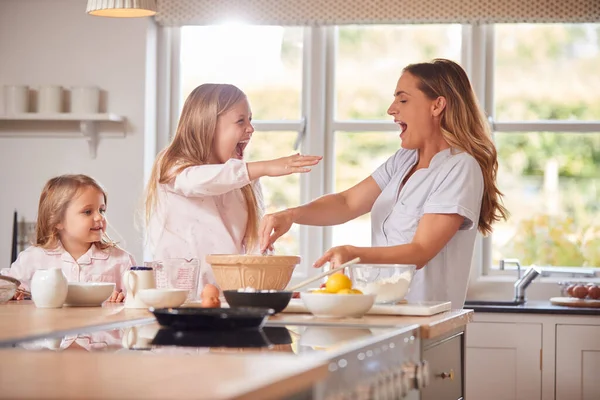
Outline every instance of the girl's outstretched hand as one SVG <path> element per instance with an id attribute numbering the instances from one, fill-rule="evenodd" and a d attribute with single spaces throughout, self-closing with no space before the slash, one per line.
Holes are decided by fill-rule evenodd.
<path id="1" fill-rule="evenodd" d="M 250 180 L 254 180 L 263 176 L 275 177 L 289 175 L 295 173 L 306 173 L 311 171 L 311 167 L 321 162 L 322 156 L 313 156 L 296 154 L 289 156 L 271 160 L 252 162 L 247 163 L 249 176 Z"/>
<path id="2" fill-rule="evenodd" d="M 316 156 L 302 155 L 298 153 L 294 155 L 267 161 L 267 176 L 275 177 L 288 175 L 294 173 L 305 173 L 311 171 L 311 167 L 319 163 L 323 156 Z"/>

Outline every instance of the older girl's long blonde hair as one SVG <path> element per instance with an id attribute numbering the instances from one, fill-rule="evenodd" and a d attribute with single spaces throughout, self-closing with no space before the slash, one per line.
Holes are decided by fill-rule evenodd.
<path id="1" fill-rule="evenodd" d="M 145 198 L 145 219 L 147 225 L 158 203 L 157 189 L 159 184 L 166 184 L 173 181 L 178 174 L 188 167 L 207 164 L 212 151 L 215 133 L 219 116 L 228 111 L 241 101 L 246 101 L 246 96 L 240 89 L 233 85 L 227 84 L 204 84 L 195 88 L 186 99 L 181 114 L 176 132 L 170 144 L 159 153 L 154 163 L 147 187 Z M 247 253 L 258 245 L 258 226 L 259 212 L 256 198 L 252 187 L 249 183 L 241 189 L 248 209 L 248 218 L 244 240 Z"/>
<path id="2" fill-rule="evenodd" d="M 443 96 L 446 100 L 446 106 L 441 116 L 441 131 L 446 141 L 453 147 L 461 150 L 473 156 L 479 164 L 482 171 L 484 182 L 484 192 L 478 226 L 479 231 L 485 235 L 491 233 L 493 223 L 502 219 L 506 219 L 509 214 L 501 201 L 502 194 L 496 185 L 496 179 L 498 167 L 497 152 L 491 137 L 491 132 L 484 114 L 478 104 L 477 100 L 466 73 L 461 66 L 451 60 L 443 59 L 435 59 L 430 62 L 411 64 L 403 69 L 420 80 L 419 88 L 431 101 Z"/>
<path id="3" fill-rule="evenodd" d="M 34 245 L 46 249 L 54 249 L 58 246 L 60 238 L 57 226 L 64 221 L 66 211 L 71 201 L 84 189 L 90 187 L 95 189 L 103 195 L 105 204 L 107 204 L 107 196 L 106 192 L 99 183 L 87 175 L 78 174 L 76 175 L 63 175 L 50 179 L 44 187 L 40 196 L 36 226 L 36 236 Z M 103 249 L 116 246 L 116 244 L 104 231 L 100 241 L 94 243 L 98 248 Z"/>

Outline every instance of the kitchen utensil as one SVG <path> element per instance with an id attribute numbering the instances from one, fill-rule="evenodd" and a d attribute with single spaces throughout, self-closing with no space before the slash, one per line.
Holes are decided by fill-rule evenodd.
<path id="1" fill-rule="evenodd" d="M 103 282 L 91 282 L 87 283 L 79 282 L 69 282 L 68 287 L 67 296 L 65 302 L 65 306 L 77 306 L 90 307 L 99 306 L 110 297 L 115 290 L 115 283 Z"/>
<path id="2" fill-rule="evenodd" d="M 240 292 L 233 290 L 225 290 L 223 293 L 227 302 L 230 307 L 250 307 L 271 308 L 277 313 L 278 313 L 285 309 L 292 297 L 292 291 L 262 292 Z"/>
<path id="3" fill-rule="evenodd" d="M 404 299 L 408 292 L 416 269 L 416 265 L 392 264 L 356 264 L 350 271 L 349 275 L 352 280 L 353 288 L 360 290 L 365 294 L 376 294 L 376 304 L 394 304 Z"/>
<path id="4" fill-rule="evenodd" d="M 324 277 L 340 271 L 349 266 L 356 264 L 360 262 L 360 258 L 356 258 L 345 263 L 338 267 L 331 269 L 320 274 L 314 277 L 308 279 L 287 289 L 287 291 L 292 292 L 311 283 L 323 278 Z"/>
<path id="5" fill-rule="evenodd" d="M 301 299 L 308 311 L 317 317 L 326 318 L 342 318 L 349 317 L 360 318 L 372 308 L 374 304 L 376 295 L 343 294 L 307 293 L 301 293 Z"/>
<path id="6" fill-rule="evenodd" d="M 300 263 L 301 258 L 297 256 L 285 256 L 239 255 L 213 254 L 206 256 L 206 262 L 210 264 L 217 283 L 221 290 L 236 290 L 241 288 L 250 287 L 259 290 L 284 290 L 290 281 L 295 267 Z"/>
<path id="7" fill-rule="evenodd" d="M 145 265 L 153 268 L 155 272 L 156 284 L 156 289 L 180 289 L 187 290 L 187 302 L 192 302 L 198 300 L 198 288 L 199 282 L 211 281 L 212 278 L 204 276 L 211 271 L 203 271 L 200 260 L 196 259 L 174 258 L 170 258 L 158 261 L 146 262 Z"/>
<path id="8" fill-rule="evenodd" d="M 160 325 L 170 327 L 177 330 L 201 330 L 205 329 L 214 330 L 227 330 L 238 329 L 259 328 L 264 325 L 268 316 L 274 314 L 273 309 L 261 308 L 206 308 L 186 307 L 184 308 L 178 308 L 158 309 L 150 308 L 150 310 L 155 316 Z"/>

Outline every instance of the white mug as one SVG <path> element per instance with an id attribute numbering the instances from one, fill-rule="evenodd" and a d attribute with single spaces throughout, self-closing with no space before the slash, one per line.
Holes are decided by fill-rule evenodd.
<path id="1" fill-rule="evenodd" d="M 68 282 L 61 269 L 59 268 L 53 268 L 51 269 L 39 269 L 35 271 L 31 283 L 31 297 L 37 308 L 61 308 L 66 299 L 68 290 Z"/>
<path id="2" fill-rule="evenodd" d="M 125 308 L 149 308 L 146 304 L 137 297 L 137 293 L 141 290 L 155 288 L 156 284 L 153 268 L 149 267 L 133 266 L 123 274 L 123 284 L 126 291 L 125 304 Z"/>
<path id="3" fill-rule="evenodd" d="M 90 114 L 95 114 L 99 112 L 99 102 L 100 90 L 97 86 L 82 87 L 73 87 L 71 90 L 71 113 Z"/>
<path id="4" fill-rule="evenodd" d="M 62 112 L 62 104 L 63 100 L 62 95 L 62 87 L 55 85 L 47 85 L 40 87 L 38 95 L 38 112 L 43 113 L 54 114 Z"/>
<path id="5" fill-rule="evenodd" d="M 25 113 L 29 112 L 29 87 L 25 85 L 5 85 L 3 89 L 4 113 L 7 115 L 11 115 Z"/>

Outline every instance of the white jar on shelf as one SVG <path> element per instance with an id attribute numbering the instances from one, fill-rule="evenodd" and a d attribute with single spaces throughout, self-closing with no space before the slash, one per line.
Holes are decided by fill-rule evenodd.
<path id="1" fill-rule="evenodd" d="M 29 112 L 29 87 L 25 85 L 5 85 L 3 89 L 4 115 L 11 115 L 25 113 Z"/>
<path id="2" fill-rule="evenodd" d="M 45 86 L 40 86 L 38 94 L 38 112 L 46 114 L 56 114 L 62 112 L 63 96 L 63 90 L 62 86 L 56 85 L 43 85 Z"/>
<path id="3" fill-rule="evenodd" d="M 95 86 L 80 86 L 71 88 L 71 113 L 84 114 L 94 114 L 99 113 L 99 107 L 100 89 Z"/>

